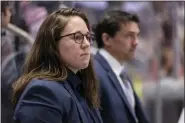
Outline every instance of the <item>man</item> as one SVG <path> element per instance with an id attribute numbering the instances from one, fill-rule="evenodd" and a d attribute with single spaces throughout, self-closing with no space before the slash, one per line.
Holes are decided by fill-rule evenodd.
<path id="1" fill-rule="evenodd" d="M 139 20 L 137 16 L 126 12 L 118 11 L 110 11 L 105 14 L 103 19 L 97 24 L 94 30 L 97 43 L 99 50 L 94 57 L 94 65 L 97 76 L 100 83 L 101 100 L 101 107 L 102 109 L 101 114 L 104 122 L 107 123 L 149 123 L 149 122 L 145 115 L 139 99 L 136 94 L 133 88 L 131 81 L 127 75 L 126 71 L 124 68 L 124 62 L 125 62 L 134 58 L 135 51 L 138 44 L 138 35 L 140 31 L 139 28 Z"/>
<path id="2" fill-rule="evenodd" d="M 2 1 L 1 4 L 1 27 L 7 27 L 9 22 L 10 22 L 11 16 L 12 12 L 11 14 L 10 7 L 10 2 L 8 1 Z"/>
<path id="3" fill-rule="evenodd" d="M 10 98 L 11 92 L 11 83 L 16 80 L 15 79 L 17 76 L 16 69 L 15 60 L 9 60 L 13 53 L 14 53 L 13 46 L 11 42 L 10 38 L 7 38 L 7 34 L 6 29 L 10 21 L 11 17 L 10 2 L 8 1 L 1 1 L 1 38 L 2 36 L 1 45 L 1 72 L 1 101 L 2 99 L 1 106 L 2 110 L 1 117 L 1 121 L 4 123 L 11 123 L 13 114 L 13 107 L 11 103 L 11 96 Z M 7 62 L 8 61 L 10 62 Z"/>
<path id="4" fill-rule="evenodd" d="M 20 75 L 21 71 L 21 67 L 24 61 L 24 53 L 22 52 L 19 53 L 15 51 L 15 47 L 13 41 L 14 39 L 9 31 L 7 31 L 8 24 L 10 23 L 11 15 L 12 15 L 11 10 L 13 3 L 9 1 L 1 1 L 1 39 L 2 37 L 1 44 L 1 122 L 4 123 L 10 123 L 12 122 L 13 112 L 13 106 L 11 102 L 11 98 L 12 84 L 17 78 Z"/>

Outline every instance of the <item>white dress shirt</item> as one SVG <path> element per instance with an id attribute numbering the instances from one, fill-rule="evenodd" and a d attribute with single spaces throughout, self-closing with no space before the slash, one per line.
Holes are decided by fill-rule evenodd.
<path id="1" fill-rule="evenodd" d="M 99 52 L 106 60 L 115 74 L 119 82 L 119 84 L 120 84 L 123 91 L 129 101 L 129 102 L 134 113 L 135 113 L 135 101 L 133 92 L 132 88 L 130 89 L 127 88 L 122 81 L 121 76 L 120 78 L 120 74 L 124 68 L 123 62 L 122 64 L 117 61 L 119 60 L 117 60 L 108 52 L 104 49 L 103 48 L 99 50 Z M 129 82 L 129 86 L 131 86 L 130 84 Z"/>
<path id="2" fill-rule="evenodd" d="M 180 115 L 178 123 L 184 123 L 184 107 L 181 114 L 182 115 Z"/>

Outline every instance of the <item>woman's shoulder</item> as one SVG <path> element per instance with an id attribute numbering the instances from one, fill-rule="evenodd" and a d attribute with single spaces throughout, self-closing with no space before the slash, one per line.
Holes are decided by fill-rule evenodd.
<path id="1" fill-rule="evenodd" d="M 28 105 L 31 104 L 38 104 L 42 107 L 43 105 L 47 105 L 52 107 L 57 110 L 61 112 L 69 112 L 70 110 L 70 106 L 73 102 L 73 101 L 70 94 L 65 88 L 63 83 L 64 83 L 67 81 L 59 82 L 48 80 L 44 80 L 34 79 L 32 80 L 31 80 L 24 90 L 19 99 L 16 109 L 19 109 L 20 104 L 23 104 L 20 102 L 28 103 Z"/>
<path id="2" fill-rule="evenodd" d="M 58 82 L 53 80 L 39 79 L 34 79 L 30 81 L 28 85 L 28 89 L 30 87 L 41 87 L 45 88 L 52 89 L 56 90 L 57 88 L 61 88 L 59 89 L 63 88 L 63 83 L 66 81 L 60 82 Z"/>
<path id="3" fill-rule="evenodd" d="M 26 92 L 37 93 L 39 91 L 44 91 L 48 93 L 42 93 L 44 94 L 51 93 L 57 97 L 61 97 L 62 96 L 64 98 L 68 98 L 70 95 L 64 86 L 64 85 L 66 82 L 67 81 L 58 82 L 50 80 L 32 79 L 34 80 L 31 80 L 25 89 Z"/>

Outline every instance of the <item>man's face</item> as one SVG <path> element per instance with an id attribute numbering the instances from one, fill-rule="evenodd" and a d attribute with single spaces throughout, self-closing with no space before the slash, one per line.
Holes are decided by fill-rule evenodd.
<path id="1" fill-rule="evenodd" d="M 112 53 L 110 53 L 120 61 L 130 60 L 134 58 L 135 54 L 135 51 L 138 44 L 138 35 L 140 31 L 137 23 L 131 21 L 131 22 L 126 23 L 122 23 L 121 26 L 120 30 L 117 32 L 115 36 L 111 38 L 110 45 L 110 49 Z"/>
<path id="2" fill-rule="evenodd" d="M 5 10 L 5 12 L 2 12 L 1 25 L 3 27 L 7 27 L 9 22 L 10 22 L 11 16 L 12 15 L 11 11 L 9 7 L 8 6 Z"/>

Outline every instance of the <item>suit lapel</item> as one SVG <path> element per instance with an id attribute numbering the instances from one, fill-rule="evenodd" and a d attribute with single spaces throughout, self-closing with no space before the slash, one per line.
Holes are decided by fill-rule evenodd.
<path id="1" fill-rule="evenodd" d="M 86 117 L 83 115 L 85 114 L 78 100 L 72 90 L 68 83 L 64 83 L 64 88 L 65 86 L 66 90 L 69 90 L 67 91 L 71 94 L 72 98 L 74 101 L 76 105 L 81 118 L 82 123 L 87 123 L 88 122 Z"/>
<path id="2" fill-rule="evenodd" d="M 131 77 L 128 77 L 128 81 L 129 81 L 133 90 L 133 92 L 135 100 L 135 114 L 136 114 L 139 121 L 141 122 L 148 123 L 149 121 L 149 120 L 146 115 L 143 109 L 143 107 L 141 103 L 139 98 L 134 90 L 134 87 L 131 79 L 129 78 Z"/>
<path id="3" fill-rule="evenodd" d="M 107 72 L 108 70 L 108 76 L 110 80 L 120 96 L 123 101 L 131 114 L 136 121 L 135 114 L 131 108 L 131 107 L 124 92 L 123 91 L 120 84 L 119 83 L 119 82 L 115 74 L 112 70 L 111 68 L 107 62 L 99 52 L 95 55 L 95 59 L 104 67 Z"/>
<path id="4" fill-rule="evenodd" d="M 114 73 L 110 72 L 108 74 L 111 81 L 113 85 L 122 99 L 128 109 L 134 118 L 135 120 L 135 114 L 131 108 L 131 107 L 124 92 L 123 91 L 120 84 L 119 83 L 117 78 Z"/>
<path id="5" fill-rule="evenodd" d="M 101 123 L 103 123 L 100 113 L 98 109 L 95 109 L 95 113 L 97 116 L 100 122 Z"/>
<path id="6" fill-rule="evenodd" d="M 136 107 L 135 109 L 136 111 L 135 110 L 137 117 L 140 122 L 145 123 L 149 123 L 149 120 L 144 110 L 143 111 L 143 107 L 141 103 L 139 98 L 135 92 L 134 92 Z"/>

